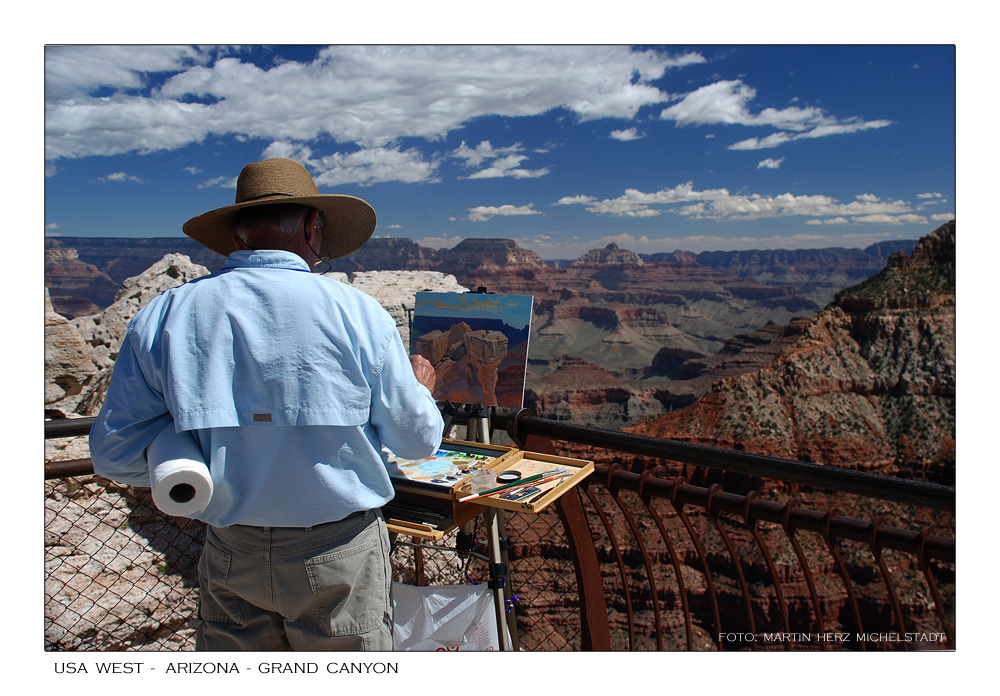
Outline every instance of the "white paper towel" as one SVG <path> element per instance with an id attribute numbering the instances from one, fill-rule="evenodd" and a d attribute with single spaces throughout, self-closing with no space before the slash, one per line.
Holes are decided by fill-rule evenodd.
<path id="1" fill-rule="evenodd" d="M 171 422 L 152 442 L 147 449 L 153 501 L 160 510 L 172 516 L 189 517 L 207 508 L 214 490 L 211 475 L 198 444 L 187 431 L 176 433 Z"/>

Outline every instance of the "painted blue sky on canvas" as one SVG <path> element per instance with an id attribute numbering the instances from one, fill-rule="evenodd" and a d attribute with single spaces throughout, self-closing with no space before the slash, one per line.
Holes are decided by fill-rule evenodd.
<path id="1" fill-rule="evenodd" d="M 100 46 L 47 47 L 45 53 L 45 231 L 48 235 L 132 237 L 182 236 L 181 224 L 190 217 L 233 202 L 236 177 L 244 163 L 268 157 L 291 157 L 308 166 L 322 192 L 348 193 L 368 200 L 378 212 L 377 236 L 410 238 L 425 246 L 449 247 L 466 238 L 509 238 L 547 258 L 573 258 L 612 242 L 637 252 L 757 248 L 862 247 L 882 240 L 919 238 L 955 215 L 955 49 L 951 46 L 384 46 L 280 47 Z"/>
<path id="2" fill-rule="evenodd" d="M 533 297 L 529 295 L 516 295 L 473 293 L 445 293 L 417 292 L 415 300 L 415 315 L 420 316 L 447 317 L 459 320 L 478 318 L 498 320 L 515 329 L 524 329 L 531 322 Z"/>

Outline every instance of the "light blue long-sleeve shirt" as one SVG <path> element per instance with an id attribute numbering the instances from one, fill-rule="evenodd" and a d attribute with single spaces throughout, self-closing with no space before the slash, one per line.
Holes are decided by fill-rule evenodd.
<path id="1" fill-rule="evenodd" d="M 440 444 L 444 422 L 429 391 L 417 382 L 393 320 L 375 299 L 352 287 L 312 273 L 298 255 L 281 251 L 235 251 L 218 272 L 167 291 L 152 301 L 133 318 L 117 358 L 105 401 L 89 436 L 95 472 L 124 484 L 150 486 L 145 449 L 164 426 L 191 432 L 211 470 L 214 492 L 209 506 L 196 517 L 214 526 L 243 525 L 304 527 L 341 519 L 356 511 L 381 507 L 394 496 L 381 451 L 383 445 L 407 459 L 429 456 Z"/>

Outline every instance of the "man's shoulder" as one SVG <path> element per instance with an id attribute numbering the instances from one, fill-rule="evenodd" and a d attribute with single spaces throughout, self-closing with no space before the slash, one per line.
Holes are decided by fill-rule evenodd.
<path id="1" fill-rule="evenodd" d="M 219 280 L 227 274 L 223 271 L 216 272 L 189 280 L 181 284 L 165 289 L 139 308 L 129 322 L 130 329 L 140 326 L 150 327 L 174 312 L 178 306 L 187 306 L 192 303 L 200 305 L 215 302 L 218 296 L 224 297 L 229 293 Z"/>
<path id="2" fill-rule="evenodd" d="M 156 306 L 163 306 L 182 298 L 193 292 L 196 288 L 201 287 L 204 282 L 212 280 L 218 273 L 203 276 L 189 280 L 179 285 L 167 288 L 153 298 L 139 309 L 137 315 L 144 312 L 149 313 L 155 311 Z"/>
<path id="3" fill-rule="evenodd" d="M 362 323 L 370 328 L 379 327 L 386 331 L 396 331 L 396 323 L 389 311 L 376 297 L 358 288 L 335 279 L 316 275 L 317 286 L 321 286 L 334 303 L 347 310 L 346 315 L 356 322 Z"/>
<path id="4" fill-rule="evenodd" d="M 327 292 L 335 296 L 358 303 L 381 306 L 376 298 L 351 284 L 337 279 L 317 274 L 315 274 L 311 277 L 315 278 L 317 285 Z"/>

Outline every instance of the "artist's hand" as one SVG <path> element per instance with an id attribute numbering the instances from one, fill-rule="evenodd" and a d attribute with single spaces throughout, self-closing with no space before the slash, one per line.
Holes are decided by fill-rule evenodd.
<path id="1" fill-rule="evenodd" d="M 432 365 L 425 357 L 418 355 L 410 355 L 411 366 L 417 381 L 426 387 L 433 393 L 436 382 L 436 374 Z"/>

